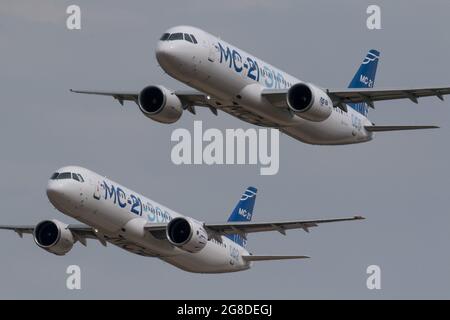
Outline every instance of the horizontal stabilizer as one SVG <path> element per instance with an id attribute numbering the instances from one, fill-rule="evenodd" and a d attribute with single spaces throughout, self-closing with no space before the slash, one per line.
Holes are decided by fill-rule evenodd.
<path id="1" fill-rule="evenodd" d="M 436 129 L 440 127 L 436 126 L 365 126 L 365 129 L 370 132 L 385 132 L 392 131 L 411 130 L 430 129 Z"/>
<path id="2" fill-rule="evenodd" d="M 243 260 L 248 261 L 264 261 L 281 260 L 300 259 L 307 259 L 311 257 L 305 256 L 265 256 L 249 255 L 247 256 L 242 256 Z"/>

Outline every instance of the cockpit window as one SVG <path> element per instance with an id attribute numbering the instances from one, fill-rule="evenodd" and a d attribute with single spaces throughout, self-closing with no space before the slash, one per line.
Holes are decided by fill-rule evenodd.
<path id="1" fill-rule="evenodd" d="M 72 178 L 77 181 L 82 182 L 84 182 L 84 180 L 82 176 L 80 174 L 76 173 L 72 173 Z"/>
<path id="2" fill-rule="evenodd" d="M 168 40 L 168 39 L 170 35 L 169 33 L 165 33 L 161 36 L 160 40 L 163 41 L 164 41 Z"/>
<path id="3" fill-rule="evenodd" d="M 169 40 L 183 40 L 183 33 L 174 33 L 170 35 Z"/>
<path id="4" fill-rule="evenodd" d="M 190 36 L 190 35 L 185 33 L 184 35 L 184 39 L 189 42 L 193 43 L 193 41 Z"/>
<path id="5" fill-rule="evenodd" d="M 80 174 L 76 173 L 65 172 L 61 173 L 56 172 L 49 178 L 52 180 L 57 180 L 72 179 L 80 182 L 84 182 L 84 180 L 82 176 Z"/>
<path id="6" fill-rule="evenodd" d="M 195 37 L 193 36 L 195 35 L 190 34 L 192 35 L 190 35 L 194 43 L 197 44 L 198 43 Z"/>
<path id="7" fill-rule="evenodd" d="M 55 174 L 54 172 L 50 178 L 50 180 L 54 180 L 58 177 L 59 173 L 57 172 L 55 172 Z"/>
<path id="8" fill-rule="evenodd" d="M 58 180 L 65 179 L 71 179 L 71 173 L 69 172 L 62 172 L 64 173 L 60 173 L 57 178 Z"/>

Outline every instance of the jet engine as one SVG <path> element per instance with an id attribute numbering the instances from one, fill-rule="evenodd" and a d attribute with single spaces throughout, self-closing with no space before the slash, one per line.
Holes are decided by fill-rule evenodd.
<path id="1" fill-rule="evenodd" d="M 184 250 L 193 253 L 198 252 L 203 249 L 206 245 L 208 240 L 208 236 L 206 231 L 204 228 L 202 223 L 195 220 L 191 218 L 186 218 L 180 217 L 172 220 L 169 223 L 166 230 L 166 234 L 167 238 L 171 244 Z"/>
<path id="2" fill-rule="evenodd" d="M 158 122 L 170 124 L 176 122 L 181 116 L 183 111 L 182 104 L 180 100 L 175 93 L 162 86 L 147 86 L 138 94 L 138 104 L 141 111 L 148 117 Z"/>
<path id="3" fill-rule="evenodd" d="M 320 122 L 326 120 L 332 113 L 333 104 L 329 96 L 321 89 L 311 84 L 301 83 L 297 83 L 290 88 L 287 94 L 287 103 L 290 109 L 296 114 L 304 119 L 316 122 Z"/>
<path id="4" fill-rule="evenodd" d="M 68 225 L 65 224 L 57 220 L 47 220 L 39 223 L 35 228 L 33 234 L 35 243 L 40 247 L 47 251 L 60 256 L 64 255 L 69 252 L 72 248 L 75 241 L 72 232 L 68 229 Z"/>

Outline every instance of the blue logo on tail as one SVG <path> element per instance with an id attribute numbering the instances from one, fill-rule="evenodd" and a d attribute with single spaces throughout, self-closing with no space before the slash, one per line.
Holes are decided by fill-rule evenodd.
<path id="1" fill-rule="evenodd" d="M 380 58 L 380 52 L 372 49 L 367 54 L 358 70 L 349 85 L 349 88 L 373 88 L 375 81 L 376 74 L 377 70 L 378 62 Z M 366 116 L 368 115 L 368 107 L 366 103 L 352 103 L 354 104 L 347 104 L 358 112 Z"/>
<path id="2" fill-rule="evenodd" d="M 253 187 L 248 187 L 242 195 L 239 201 L 230 216 L 227 222 L 247 222 L 251 221 L 253 215 L 253 211 L 256 199 L 257 189 Z M 227 236 L 228 238 L 245 248 L 247 240 L 241 234 L 232 234 Z"/>

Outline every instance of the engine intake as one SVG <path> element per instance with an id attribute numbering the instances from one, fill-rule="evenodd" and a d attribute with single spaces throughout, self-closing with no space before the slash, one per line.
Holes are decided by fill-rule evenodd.
<path id="1" fill-rule="evenodd" d="M 311 84 L 299 83 L 292 86 L 287 93 L 287 103 L 289 107 L 294 113 L 303 118 L 311 121 L 318 122 L 326 120 L 332 113 L 333 104 L 329 96 L 322 90 Z"/>
<path id="2" fill-rule="evenodd" d="M 57 220 L 47 220 L 41 222 L 35 227 L 34 232 L 34 239 L 36 244 L 43 249 L 56 255 L 64 255 L 69 252 L 72 248 L 75 241 L 72 233 L 68 228 L 67 230 L 67 225 L 62 223 Z"/>
<path id="3" fill-rule="evenodd" d="M 153 120 L 163 123 L 174 123 L 181 117 L 183 110 L 181 101 L 173 92 L 162 86 L 148 86 L 141 91 L 138 96 L 138 104 L 140 109 L 145 115 Z"/>
<path id="4" fill-rule="evenodd" d="M 193 219 L 180 217 L 181 218 L 176 218 L 169 222 L 166 230 L 166 234 L 167 238 L 171 244 L 184 250 L 193 253 L 198 252 L 203 249 L 206 245 L 208 240 L 208 236 L 206 231 L 203 226 L 203 224 Z"/>

